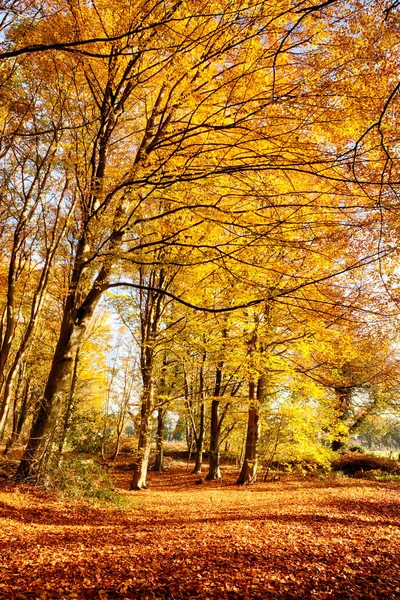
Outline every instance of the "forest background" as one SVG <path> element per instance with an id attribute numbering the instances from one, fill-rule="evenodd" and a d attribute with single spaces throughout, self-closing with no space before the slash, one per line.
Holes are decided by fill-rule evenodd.
<path id="1" fill-rule="evenodd" d="M 207 479 L 219 479 L 221 450 L 240 463 L 239 483 L 255 482 L 260 462 L 267 472 L 276 464 L 308 470 L 325 469 L 352 434 L 399 451 L 400 429 L 398 417 L 399 187 L 399 15 L 397 2 L 369 1 L 221 1 L 27 1 L 1 2 L 0 161 L 1 227 L 0 426 L 7 455 L 18 441 L 25 449 L 15 479 L 42 484 L 71 451 L 102 453 L 106 461 L 117 456 L 121 443 L 134 454 L 131 489 L 145 488 L 151 448 L 156 445 L 155 469 L 163 469 L 163 439 L 169 419 L 170 434 L 185 439 L 195 458 L 194 471 L 200 473 L 205 449 L 209 459 Z"/>

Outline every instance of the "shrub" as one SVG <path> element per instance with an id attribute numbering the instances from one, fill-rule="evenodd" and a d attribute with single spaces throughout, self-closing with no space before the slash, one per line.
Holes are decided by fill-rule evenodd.
<path id="1" fill-rule="evenodd" d="M 382 471 L 383 470 L 379 470 L 375 471 L 372 471 L 371 474 L 375 480 L 380 481 L 400 481 L 400 473 L 395 474 Z"/>
<path id="2" fill-rule="evenodd" d="M 332 461 L 332 469 L 335 471 L 341 471 L 347 475 L 355 475 L 356 473 L 377 470 L 387 473 L 395 474 L 400 473 L 400 466 L 398 462 L 394 460 L 369 454 L 364 454 L 356 452 L 349 452 L 338 457 Z"/>
<path id="3" fill-rule="evenodd" d="M 349 449 L 350 452 L 357 452 L 361 454 L 364 454 L 365 452 L 365 448 L 361 446 L 357 445 L 353 445 L 355 446 L 351 446 Z"/>
<path id="4" fill-rule="evenodd" d="M 60 463 L 47 471 L 42 482 L 46 488 L 60 493 L 68 497 L 83 498 L 94 501 L 110 503 L 116 505 L 122 505 L 126 502 L 123 496 L 114 490 L 111 479 L 103 467 L 92 459 L 89 459 L 64 457 Z"/>
<path id="5" fill-rule="evenodd" d="M 331 467 L 329 457 L 321 453 L 320 455 L 305 455 L 300 458 L 291 458 L 285 457 L 278 460 L 268 461 L 264 461 L 263 469 L 274 470 L 280 471 L 285 473 L 296 474 L 306 476 L 318 475 L 329 472 Z"/>
<path id="6" fill-rule="evenodd" d="M 73 450 L 79 452 L 96 453 L 100 452 L 103 440 L 102 435 L 102 424 L 98 413 L 92 413 L 94 414 L 75 415 L 73 422 L 69 430 L 67 438 L 67 446 Z M 110 435 L 106 435 L 106 442 L 109 436 Z"/>

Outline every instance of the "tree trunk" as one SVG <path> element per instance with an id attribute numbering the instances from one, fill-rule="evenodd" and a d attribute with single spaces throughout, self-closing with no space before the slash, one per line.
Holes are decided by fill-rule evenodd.
<path id="1" fill-rule="evenodd" d="M 341 388 L 337 387 L 335 391 L 337 398 L 337 402 L 335 408 L 338 412 L 338 420 L 344 423 L 347 419 L 350 406 L 350 396 L 351 390 L 346 387 Z M 333 451 L 339 451 L 345 447 L 346 440 L 346 436 L 342 434 L 333 439 L 331 443 L 331 447 Z"/>
<path id="2" fill-rule="evenodd" d="M 222 370 L 223 364 L 222 362 L 217 365 L 215 380 L 214 397 L 211 407 L 210 439 L 209 466 L 209 470 L 206 477 L 206 480 L 213 480 L 221 478 L 220 467 L 220 457 L 219 453 L 220 437 L 220 432 L 222 421 L 219 417 L 219 412 L 220 398 L 222 387 Z"/>
<path id="3" fill-rule="evenodd" d="M 19 365 L 17 365 L 17 368 L 12 368 L 9 372 L 5 381 L 2 402 L 0 409 L 0 431 L 3 431 L 6 426 L 6 423 L 8 415 L 12 397 L 14 384 L 17 374 Z"/>
<path id="4" fill-rule="evenodd" d="M 119 453 L 120 449 L 121 442 L 121 438 L 123 431 L 125 420 L 126 411 L 129 398 L 128 396 L 123 399 L 122 405 L 120 406 L 118 418 L 117 422 L 116 435 L 117 433 L 116 441 L 113 454 L 112 453 L 111 461 L 114 461 L 117 457 Z M 104 460 L 104 445 L 102 445 L 102 456 Z"/>
<path id="5" fill-rule="evenodd" d="M 33 298 L 25 331 L 22 336 L 6 377 L 4 375 L 4 369 L 10 350 L 15 328 L 17 324 L 15 313 L 15 286 L 16 282 L 15 275 L 15 245 L 12 254 L 8 282 L 8 300 L 6 313 L 7 323 L 5 335 L 0 351 L 0 378 L 2 393 L 0 408 L 0 432 L 4 428 L 7 417 L 12 396 L 13 388 L 17 374 L 21 370 L 21 366 L 32 341 L 37 325 L 39 316 L 42 310 L 48 284 L 50 272 L 56 251 L 63 238 L 67 228 L 68 219 L 67 218 L 58 235 L 54 235 L 56 231 L 54 228 L 50 244 L 46 250 L 45 260 Z M 54 225 L 56 229 L 60 214 L 57 210 L 57 217 Z M 25 220 L 26 213 L 17 228 L 18 230 Z M 17 237 L 14 236 L 14 242 L 17 243 Z M 74 204 L 71 208 L 72 212 Z"/>
<path id="6" fill-rule="evenodd" d="M 336 439 L 332 441 L 331 446 L 332 450 L 336 452 L 339 451 L 345 447 L 345 445 L 344 441 L 339 439 Z"/>
<path id="7" fill-rule="evenodd" d="M 119 431 L 117 431 L 117 437 L 114 449 L 114 451 L 111 457 L 111 461 L 115 461 L 117 457 L 119 454 L 121 442 L 121 432 Z"/>
<path id="8" fill-rule="evenodd" d="M 33 423 L 28 443 L 15 477 L 16 480 L 26 480 L 35 483 L 39 481 L 45 462 L 46 454 L 51 450 L 62 402 L 62 397 L 67 383 L 71 376 L 75 354 L 80 344 L 97 302 L 93 302 L 76 324 L 70 311 L 66 308 L 59 338 L 44 393 L 36 418 Z"/>
<path id="9" fill-rule="evenodd" d="M 62 396 L 65 380 L 69 377 L 71 368 L 70 361 L 67 356 L 59 357 L 59 353 L 55 352 L 58 360 L 54 359 L 42 401 L 41 401 L 37 415 L 32 427 L 29 440 L 16 474 L 16 480 L 28 480 L 33 483 L 39 481 L 44 461 L 45 455 L 50 449 L 54 437 L 57 421 L 62 403 Z"/>
<path id="10" fill-rule="evenodd" d="M 164 426 L 164 422 L 166 411 L 161 407 L 158 408 L 157 425 L 156 452 L 154 470 L 160 472 L 164 470 L 164 457 L 163 440 Z"/>
<path id="11" fill-rule="evenodd" d="M 66 302 L 58 340 L 49 374 L 37 415 L 32 427 L 29 440 L 15 477 L 16 480 L 28 480 L 33 483 L 39 481 L 48 453 L 51 449 L 62 403 L 62 396 L 71 378 L 75 355 L 100 299 L 107 286 L 113 262 L 105 262 L 101 268 L 92 286 L 77 308 L 77 286 L 84 272 L 82 262 L 84 257 L 86 238 L 83 234 L 79 243 L 73 272 Z M 118 236 L 122 240 L 122 232 L 115 235 L 114 245 L 118 246 Z"/>
<path id="12" fill-rule="evenodd" d="M 206 477 L 206 480 L 213 480 L 221 478 L 220 466 L 219 443 L 219 410 L 220 400 L 215 398 L 212 402 L 211 411 L 211 419 L 210 442 L 209 465 L 209 470 Z"/>
<path id="13" fill-rule="evenodd" d="M 260 407 L 264 399 L 266 383 L 265 376 L 260 376 L 257 383 L 257 389 L 254 382 L 249 382 L 249 406 L 247 432 L 244 460 L 239 477 L 236 483 L 239 485 L 244 484 L 248 484 L 256 481 L 257 475 L 257 450 L 260 433 L 259 416 Z"/>
<path id="14" fill-rule="evenodd" d="M 140 430 L 138 444 L 138 452 L 136 461 L 133 467 L 133 476 L 130 488 L 130 490 L 140 490 L 146 488 L 146 483 L 149 459 L 151 439 L 151 419 L 153 408 L 153 382 L 151 376 L 145 383 L 141 406 L 141 417 Z"/>
<path id="15" fill-rule="evenodd" d="M 65 411 L 64 420 L 62 430 L 59 442 L 59 452 L 60 456 L 62 456 L 65 443 L 67 433 L 71 423 L 71 419 L 74 409 L 76 394 L 76 390 L 78 379 L 79 355 L 79 346 L 75 354 L 74 365 L 70 389 L 67 404 Z"/>
<path id="16" fill-rule="evenodd" d="M 18 419 L 16 412 L 16 405 L 14 408 L 15 413 L 15 417 L 13 420 L 13 430 L 10 438 L 7 443 L 3 453 L 5 455 L 9 454 L 8 453 L 19 439 L 24 424 L 27 416 L 28 400 L 30 395 L 31 383 L 29 379 L 27 379 L 25 384 L 23 393 L 21 401 L 21 406 L 19 412 Z M 16 400 L 15 405 L 17 402 L 17 394 L 14 400 Z"/>
<path id="17" fill-rule="evenodd" d="M 195 464 L 192 473 L 195 474 L 201 474 L 203 455 L 204 438 L 205 428 L 205 402 L 203 401 L 200 407 L 200 418 L 198 435 L 196 439 L 196 449 Z"/>

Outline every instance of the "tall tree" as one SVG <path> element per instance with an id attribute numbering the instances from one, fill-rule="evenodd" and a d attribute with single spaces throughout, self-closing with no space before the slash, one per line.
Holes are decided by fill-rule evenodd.
<path id="1" fill-rule="evenodd" d="M 356 16 L 378 31 L 376 11 L 371 17 L 369 7 L 340 2 L 294 5 L 289 1 L 244 3 L 238 0 L 218 2 L 137 2 L 118 0 L 110 12 L 108 3 L 66 3 L 56 0 L 39 4 L 25 3 L 12 15 L 7 12 L 3 37 L 3 59 L 14 56 L 19 78 L 35 80 L 35 72 L 47 70 L 57 85 L 49 85 L 45 95 L 40 91 L 41 129 L 34 131 L 37 140 L 62 132 L 66 173 L 59 169 L 59 200 L 67 180 L 75 193 L 78 205 L 68 225 L 71 248 L 68 281 L 58 341 L 43 397 L 17 477 L 34 480 L 39 477 L 42 457 L 51 444 L 64 392 L 71 377 L 75 353 L 104 291 L 122 282 L 123 267 L 128 261 L 142 266 L 153 259 L 147 252 L 173 246 L 195 249 L 189 260 L 179 261 L 185 272 L 198 265 L 198 280 L 220 269 L 242 283 L 236 302 L 220 307 L 221 295 L 205 297 L 205 309 L 216 311 L 271 301 L 306 305 L 322 281 L 359 267 L 383 255 L 380 247 L 369 250 L 378 237 L 373 229 L 361 245 L 361 229 L 376 221 L 376 197 L 371 198 L 369 185 L 363 183 L 365 164 L 355 174 L 349 154 L 342 151 L 355 141 L 354 120 L 357 104 L 348 92 L 354 76 L 361 90 L 365 80 L 358 40 Z M 192 304 L 193 290 L 180 288 L 179 301 Z M 62 121 L 53 122 L 54 107 L 63 104 Z M 125 284 L 142 286 L 129 271 Z M 255 268 L 243 278 L 240 270 L 249 262 Z M 162 293 L 145 283 L 150 294 Z M 370 178 L 375 188 L 379 182 L 376 176 Z M 353 244 L 346 243 L 355 231 Z"/>
<path id="2" fill-rule="evenodd" d="M 135 5 L 122 1 L 116 5 L 112 15 L 103 7 L 69 5 L 69 14 L 64 11 L 50 11 L 24 31 L 26 44 L 45 41 L 51 35 L 103 37 L 105 29 L 110 40 L 87 45 L 85 51 L 40 55 L 40 67 L 53 66 L 64 86 L 69 118 L 63 125 L 69 132 L 72 171 L 79 194 L 79 206 L 75 213 L 72 265 L 59 338 L 42 403 L 18 472 L 18 478 L 36 478 L 43 450 L 48 447 L 58 414 L 63 388 L 70 377 L 74 355 L 102 294 L 110 285 L 122 251 L 137 257 L 145 245 L 161 245 L 168 241 L 158 236 L 139 242 L 137 235 L 143 221 L 164 222 L 171 212 L 194 214 L 197 205 L 214 208 L 214 202 L 187 201 L 187 186 L 191 181 L 256 167 L 261 145 L 272 147 L 264 126 L 257 134 L 257 127 L 265 118 L 265 110 L 274 103 L 270 93 L 272 84 L 277 93 L 288 93 L 293 83 L 273 81 L 266 89 L 263 73 L 269 73 L 276 53 L 276 34 L 286 28 L 288 8 L 285 3 L 274 8 L 264 3 L 245 8 L 238 2 L 205 11 L 197 5 L 184 6 L 180 3 Z M 173 190 L 171 207 L 160 214 L 153 199 L 166 187 Z M 179 230 L 171 233 L 174 242 L 182 234 Z M 130 35 L 114 39 L 121 29 Z M 39 64 L 30 57 L 33 70 Z M 49 119 L 48 129 L 55 129 Z"/>

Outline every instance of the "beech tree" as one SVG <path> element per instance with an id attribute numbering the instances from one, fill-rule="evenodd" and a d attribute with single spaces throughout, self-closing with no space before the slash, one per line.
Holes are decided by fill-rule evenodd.
<path id="1" fill-rule="evenodd" d="M 324 333 L 310 341 L 308 350 L 295 359 L 297 370 L 333 394 L 330 401 L 336 417 L 336 427 L 333 432 L 332 448 L 337 451 L 343 446 L 350 433 L 355 433 L 364 420 L 376 412 L 382 411 L 385 405 L 390 406 L 390 400 L 382 389 L 395 389 L 397 385 L 398 362 L 396 356 L 393 333 L 389 323 L 384 324 L 383 319 L 379 319 L 379 324 L 363 324 L 359 322 L 342 324 L 340 329 L 330 327 L 328 340 Z"/>
<path id="2" fill-rule="evenodd" d="M 32 21 L 24 33 L 27 44 L 69 31 L 69 35 L 87 31 L 92 37 L 106 28 L 111 33 L 123 29 L 130 34 L 117 41 L 94 43 L 82 52 L 40 55 L 41 69 L 54 64 L 62 84 L 69 109 L 68 118 L 61 126 L 67 129 L 71 151 L 70 159 L 79 204 L 74 214 L 73 263 L 57 347 L 40 409 L 18 472 L 18 478 L 36 478 L 40 459 L 49 442 L 58 415 L 63 386 L 70 377 L 74 355 L 101 296 L 111 283 L 122 251 L 138 257 L 147 244 L 158 245 L 166 243 L 156 235 L 138 243 L 137 232 L 143 220 L 164 221 L 171 212 L 195 211 L 196 206 L 214 207 L 214 202 L 180 203 L 190 181 L 255 167 L 261 144 L 270 144 L 263 128 L 257 136 L 257 127 L 265 117 L 265 109 L 271 105 L 270 85 L 289 91 L 288 81 L 272 82 L 266 90 L 264 73 L 268 73 L 274 61 L 277 31 L 286 27 L 286 6 L 271 7 L 265 4 L 245 8 L 233 4 L 206 12 L 196 6 L 184 7 L 180 4 L 135 6 L 122 2 L 116 5 L 113 17 L 104 9 L 97 10 L 88 6 L 75 10 L 71 5 L 68 13 L 54 11 L 37 21 Z M 156 197 L 166 188 L 175 189 L 172 205 L 160 214 Z M 239 156 L 247 145 L 249 158 Z M 171 234 L 175 242 L 181 233 L 174 230 Z M 48 129 L 55 129 L 49 119 Z M 37 64 L 30 56 L 33 69 Z"/>
<path id="3" fill-rule="evenodd" d="M 227 0 L 223 2 L 118 2 L 70 3 L 54 0 L 38 4 L 5 2 L 2 26 L 2 88 L 11 95 L 17 80 L 30 95 L 17 129 L 10 126 L 10 102 L 1 107 L 2 141 L 7 151 L 16 135 L 33 139 L 30 159 L 40 173 L 35 197 L 43 201 L 43 224 L 55 210 L 53 234 L 43 233 L 41 249 L 48 275 L 62 236 L 66 234 L 71 253 L 64 253 L 67 289 L 61 290 L 63 309 L 52 365 L 17 477 L 34 481 L 40 478 L 44 455 L 51 449 L 65 390 L 69 389 L 76 353 L 103 294 L 114 286 L 129 285 L 147 296 L 152 307 L 169 300 L 214 313 L 282 303 L 297 314 L 334 314 L 335 302 L 323 284 L 394 253 L 381 217 L 383 202 L 389 212 L 396 183 L 395 134 L 385 119 L 395 106 L 395 92 L 383 59 L 393 60 L 380 46 L 378 75 L 384 76 L 386 89 L 377 99 L 371 93 L 366 112 L 360 116 L 361 101 L 368 87 L 364 73 L 380 31 L 393 52 L 382 11 L 388 8 L 387 19 L 397 19 L 392 9 L 377 1 L 366 5 L 331 1 L 322 4 Z M 147 456 L 148 420 L 154 406 L 152 377 L 143 387 L 143 458 Z M 173 290 L 165 288 L 158 278 L 171 265 L 179 269 L 181 283 Z M 220 278 L 219 285 L 201 295 L 197 289 L 184 284 L 192 270 L 191 282 Z M 359 43 L 359 23 L 369 28 L 368 50 L 364 55 Z M 42 176 L 46 173 L 57 183 L 50 202 Z M 5 356 L 15 323 L 6 313 Z M 154 267 L 157 278 L 141 280 L 141 273 Z M 43 152 L 57 145 L 50 167 Z M 31 86 L 44 71 L 49 85 Z M 45 292 L 40 285 L 32 297 L 40 304 Z M 172 248 L 178 252 L 156 259 L 157 252 Z M 8 243 L 9 267 L 13 271 L 13 251 Z M 134 486 L 143 487 L 145 480 L 141 474 Z M 385 160 L 386 144 L 392 148 Z M 36 97 L 35 112 L 29 109 Z"/>
<path id="4" fill-rule="evenodd" d="M 6 295 L 3 307 L 3 315 L 1 331 L 0 364 L 0 387 L 2 395 L 0 406 L 0 430 L 4 427 L 12 395 L 14 383 L 23 360 L 31 345 L 46 297 L 49 280 L 57 251 L 66 232 L 68 216 L 73 208 L 74 202 L 68 193 L 68 179 L 60 191 L 60 195 L 56 206 L 52 206 L 48 195 L 54 192 L 58 182 L 52 171 L 57 157 L 58 140 L 52 135 L 46 146 L 44 140 L 41 146 L 29 144 L 27 148 L 20 144 L 18 150 L 14 149 L 13 157 L 8 156 L 6 162 L 8 183 L 3 182 L 2 190 L 5 196 L 9 190 L 9 200 L 3 203 L 4 211 L 4 221 L 11 229 Z"/>
<path id="5" fill-rule="evenodd" d="M 192 472 L 196 474 L 201 474 L 203 461 L 203 457 L 206 427 L 206 404 L 207 392 L 205 378 L 205 363 L 207 356 L 207 352 L 203 348 L 199 365 L 196 360 L 190 360 L 183 361 L 184 381 L 185 406 L 188 416 L 195 445 L 195 464 Z"/>

